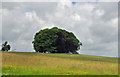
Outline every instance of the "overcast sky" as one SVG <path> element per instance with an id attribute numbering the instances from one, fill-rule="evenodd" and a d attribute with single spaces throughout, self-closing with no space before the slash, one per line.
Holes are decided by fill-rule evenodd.
<path id="1" fill-rule="evenodd" d="M 21 51 L 34 52 L 32 43 L 35 33 L 42 29 L 47 28 L 51 28 L 55 26 L 66 30 L 74 33 L 77 38 L 83 43 L 83 46 L 81 48 L 80 53 L 91 54 L 101 55 L 110 56 L 117 56 L 118 54 L 118 3 L 116 2 L 100 2 L 97 0 L 95 1 L 98 1 L 93 3 L 89 2 L 74 2 L 67 0 L 69 2 L 3 2 L 2 5 L 2 36 L 0 33 L 0 37 L 2 37 L 2 41 L 4 42 L 7 40 L 11 46 L 12 47 L 11 51 L 12 50 L 16 49 Z"/>

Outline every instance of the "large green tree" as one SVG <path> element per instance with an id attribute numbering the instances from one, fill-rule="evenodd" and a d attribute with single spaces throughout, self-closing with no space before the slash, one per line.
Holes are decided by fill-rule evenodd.
<path id="1" fill-rule="evenodd" d="M 80 49 L 80 47 L 82 44 L 75 36 L 72 32 L 69 32 L 65 30 L 60 29 L 56 27 L 52 27 L 54 28 L 48 29 L 48 28 L 41 30 L 35 34 L 34 41 L 32 42 L 35 50 L 36 52 L 47 53 L 45 52 L 56 53 L 71 53 L 69 52 L 73 53 L 77 53 L 76 51 Z"/>

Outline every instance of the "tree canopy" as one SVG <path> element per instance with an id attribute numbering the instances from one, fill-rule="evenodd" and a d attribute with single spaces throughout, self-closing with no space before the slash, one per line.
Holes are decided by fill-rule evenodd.
<path id="1" fill-rule="evenodd" d="M 6 51 L 10 50 L 11 46 L 10 48 L 10 45 L 6 45 L 8 44 L 7 40 L 6 42 L 2 44 L 2 48 L 1 51 Z"/>
<path id="2" fill-rule="evenodd" d="M 69 32 L 65 30 L 57 28 L 58 27 L 54 27 L 50 29 L 47 28 L 42 30 L 41 30 L 35 34 L 33 43 L 34 49 L 36 52 L 47 53 L 45 52 L 54 53 L 71 53 L 69 52 L 73 53 L 77 53 L 76 51 L 80 49 L 80 47 L 82 44 L 75 36 L 72 32 Z"/>

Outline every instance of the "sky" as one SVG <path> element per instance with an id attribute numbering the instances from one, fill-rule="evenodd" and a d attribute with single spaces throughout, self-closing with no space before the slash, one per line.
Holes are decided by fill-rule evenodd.
<path id="1" fill-rule="evenodd" d="M 32 42 L 34 38 L 35 33 L 42 29 L 47 28 L 58 27 L 74 33 L 77 38 L 83 43 L 83 45 L 80 51 L 79 49 L 80 54 L 91 54 L 107 56 L 118 56 L 118 3 L 116 2 L 109 2 L 113 0 L 108 0 L 108 2 L 104 2 L 100 2 L 100 0 L 94 0 L 94 2 L 90 2 L 90 0 L 88 0 L 85 2 L 75 2 L 68 0 L 67 0 L 67 2 L 60 1 L 62 2 L 8 2 L 3 2 L 0 11 L 0 17 L 2 12 L 2 22 L 2 27 L 0 27 L 2 31 L 0 35 L 1 39 L 2 37 L 2 42 L 0 42 L 0 44 L 6 41 L 7 40 L 11 46 L 11 50 L 14 50 L 30 52 L 35 52 L 33 48 Z"/>

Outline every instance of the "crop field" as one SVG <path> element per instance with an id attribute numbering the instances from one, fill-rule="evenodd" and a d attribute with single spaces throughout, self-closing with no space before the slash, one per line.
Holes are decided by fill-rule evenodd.
<path id="1" fill-rule="evenodd" d="M 97 56 L 84 55 L 74 54 L 56 54 L 44 53 L 26 52 L 3 52 L 2 55 L 2 75 L 117 75 L 118 73 L 118 58 L 103 57 Z"/>

